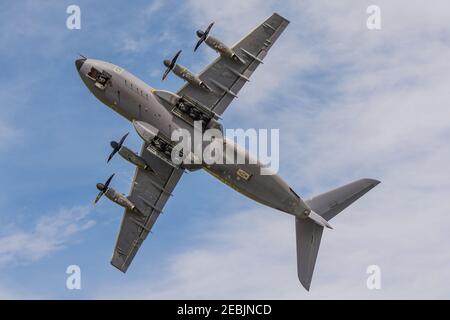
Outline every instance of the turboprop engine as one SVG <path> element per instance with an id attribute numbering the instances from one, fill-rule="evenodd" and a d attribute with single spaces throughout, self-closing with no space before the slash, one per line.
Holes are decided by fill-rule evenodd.
<path id="1" fill-rule="evenodd" d="M 125 140 L 129 133 L 128 133 L 123 136 L 119 142 L 113 141 L 112 140 L 110 144 L 113 149 L 111 153 L 108 158 L 107 163 L 111 160 L 116 153 L 119 153 L 120 156 L 127 161 L 144 170 L 147 170 L 154 173 L 154 170 L 149 166 L 144 158 L 138 155 L 134 152 L 125 146 L 123 146 L 123 144 Z"/>
<path id="2" fill-rule="evenodd" d="M 166 60 L 162 61 L 167 68 L 162 78 L 163 81 L 171 71 L 177 76 L 193 85 L 197 86 L 209 92 L 213 91 L 199 78 L 199 77 L 195 75 L 189 70 L 185 67 L 176 63 L 177 60 L 182 51 L 180 49 L 177 53 L 172 60 Z"/>
<path id="3" fill-rule="evenodd" d="M 214 24 L 214 22 L 212 22 L 205 31 L 199 30 L 196 33 L 199 39 L 194 49 L 195 52 L 199 46 L 204 42 L 211 48 L 218 52 L 222 56 L 230 59 L 236 62 L 242 64 L 247 63 L 242 59 L 231 49 L 215 37 L 209 36 L 209 32 Z"/>
<path id="4" fill-rule="evenodd" d="M 135 212 L 140 213 L 140 212 L 137 208 L 127 197 L 111 188 L 109 186 L 110 183 L 115 174 L 112 174 L 103 185 L 103 183 L 97 183 L 96 187 L 99 191 L 99 193 L 96 198 L 94 202 L 95 205 L 100 199 L 100 198 L 104 195 L 109 199 L 115 203 L 125 208 Z"/>

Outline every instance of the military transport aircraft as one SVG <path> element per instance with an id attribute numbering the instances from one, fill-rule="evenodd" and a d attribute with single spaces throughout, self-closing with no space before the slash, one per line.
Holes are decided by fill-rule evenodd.
<path id="1" fill-rule="evenodd" d="M 219 119 L 259 65 L 263 63 L 264 57 L 288 25 L 289 21 L 275 13 L 230 48 L 209 34 L 213 23 L 204 31 L 197 31 L 198 41 L 194 50 L 204 43 L 216 51 L 220 55 L 199 74 L 195 75 L 186 68 L 176 63 L 181 51 L 170 61 L 165 59 L 164 64 L 167 68 L 163 80 L 171 72 L 187 82 L 175 93 L 154 89 L 121 67 L 107 62 L 83 57 L 74 62 L 83 82 L 100 101 L 130 121 L 143 141 L 139 155 L 123 145 L 126 135 L 118 142 L 110 142 L 113 149 L 108 161 L 117 153 L 136 167 L 130 195 L 125 196 L 109 187 L 113 175 L 104 183 L 96 184 L 99 192 L 95 202 L 103 195 L 126 209 L 124 214 L 111 262 L 119 270 L 126 272 L 138 250 L 149 233 L 185 170 L 192 171 L 202 169 L 239 192 L 258 202 L 294 216 L 296 227 L 298 274 L 301 284 L 309 290 L 321 238 L 324 227 L 331 228 L 328 221 L 379 183 L 373 179 L 362 179 L 304 201 L 279 175 L 261 175 L 261 163 L 251 164 L 247 161 L 243 164 L 203 164 L 197 165 L 175 164 L 171 156 L 174 146 L 171 135 L 174 130 L 182 128 L 192 133 L 195 129 L 194 121 L 202 120 L 203 125 L 200 130 L 215 128 L 223 130 Z M 231 145 L 233 152 L 249 159 L 251 155 L 232 141 L 223 139 L 223 143 Z"/>

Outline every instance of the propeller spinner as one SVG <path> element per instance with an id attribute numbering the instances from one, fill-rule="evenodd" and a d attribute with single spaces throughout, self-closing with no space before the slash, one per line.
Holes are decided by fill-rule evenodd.
<path id="1" fill-rule="evenodd" d="M 103 195 L 108 190 L 109 186 L 110 183 L 115 174 L 112 174 L 107 180 L 104 184 L 98 182 L 96 186 L 99 191 L 100 191 L 96 198 L 94 202 L 95 205 Z"/>
<path id="2" fill-rule="evenodd" d="M 111 143 L 110 144 L 113 149 L 113 150 L 109 156 L 107 160 L 107 163 L 111 160 L 116 153 L 120 150 L 123 144 L 123 143 L 129 134 L 130 133 L 128 133 L 124 135 L 118 143 L 115 141 L 111 141 Z"/>
<path id="3" fill-rule="evenodd" d="M 214 22 L 212 22 L 207 28 L 205 31 L 199 30 L 196 33 L 199 38 L 200 38 L 197 43 L 194 49 L 194 53 L 196 51 L 201 44 L 205 41 L 208 36 L 211 29 L 214 24 Z"/>
<path id="4" fill-rule="evenodd" d="M 167 68 L 164 73 L 162 79 L 162 81 L 164 81 L 171 70 L 172 71 L 176 64 L 176 62 L 178 58 L 182 51 L 181 49 L 180 51 L 178 51 L 171 61 L 169 60 L 164 60 L 164 64 Z"/>

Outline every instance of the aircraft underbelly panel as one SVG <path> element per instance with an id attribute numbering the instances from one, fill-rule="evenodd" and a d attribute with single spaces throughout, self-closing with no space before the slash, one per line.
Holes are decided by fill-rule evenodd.
<path id="1" fill-rule="evenodd" d="M 260 167 L 253 165 L 227 165 L 214 165 L 205 167 L 205 170 L 224 183 L 242 194 L 258 202 L 276 209 L 289 213 L 294 213 L 298 205 L 298 201 L 290 194 L 289 189 L 277 175 L 260 175 L 258 172 Z M 248 179 L 243 178 L 240 174 L 240 170 L 244 171 L 248 174 L 252 176 Z"/>
<path id="2" fill-rule="evenodd" d="M 232 188 L 244 195 L 260 203 L 285 212 L 290 213 L 298 212 L 300 203 L 299 198 L 293 194 L 285 181 L 279 176 L 275 174 L 271 175 L 265 175 L 261 174 L 263 165 L 257 161 L 244 149 L 226 139 L 226 144 L 233 144 L 233 151 L 234 157 L 230 157 L 230 152 L 224 152 L 223 164 L 217 163 L 205 166 L 204 169 L 218 179 Z M 244 159 L 244 162 L 238 162 L 237 159 Z M 234 163 L 230 162 L 234 159 Z"/>

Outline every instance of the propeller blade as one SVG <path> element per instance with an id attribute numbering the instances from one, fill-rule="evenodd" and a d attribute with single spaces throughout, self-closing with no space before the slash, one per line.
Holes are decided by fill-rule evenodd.
<path id="1" fill-rule="evenodd" d="M 121 148 L 123 143 L 129 134 L 129 131 L 128 133 L 124 135 L 121 139 L 119 143 L 119 150 Z"/>
<path id="2" fill-rule="evenodd" d="M 196 51 L 201 44 L 205 41 L 208 36 L 210 31 L 214 24 L 214 22 L 213 22 L 209 24 L 209 25 L 205 31 L 200 31 L 202 30 L 197 31 L 197 35 L 198 35 L 200 39 L 198 41 L 194 49 L 194 53 Z"/>
<path id="3" fill-rule="evenodd" d="M 183 50 L 179 50 L 174 57 L 171 62 L 171 68 L 173 68 L 175 66 L 176 62 L 182 51 Z"/>
<path id="4" fill-rule="evenodd" d="M 109 162 L 118 151 L 118 149 L 113 149 L 113 150 L 109 156 L 107 160 L 107 163 L 109 163 Z"/>
<path id="5" fill-rule="evenodd" d="M 115 141 L 111 141 L 111 146 L 113 149 L 113 150 L 109 156 L 107 160 L 107 163 L 109 163 L 109 162 L 113 157 L 121 148 L 123 144 L 123 143 L 129 134 L 130 133 L 126 133 L 121 139 L 119 143 L 118 143 Z"/>
<path id="6" fill-rule="evenodd" d="M 163 81 L 164 81 L 169 73 L 170 73 L 171 69 L 170 66 L 169 69 L 168 67 L 163 75 L 162 80 Z"/>
<path id="7" fill-rule="evenodd" d="M 162 81 L 164 81 L 170 72 L 171 71 L 172 71 L 176 64 L 176 62 L 182 51 L 183 50 L 179 50 L 176 54 L 172 59 L 170 62 L 168 60 L 164 60 L 164 64 L 168 67 L 167 68 L 164 73 L 162 79 Z"/>
<path id="8" fill-rule="evenodd" d="M 202 43 L 203 43 L 205 39 L 203 37 L 199 39 L 194 49 L 194 53 L 198 48 Z"/>
<path id="9" fill-rule="evenodd" d="M 103 195 L 105 193 L 102 191 L 100 191 L 96 198 L 94 202 L 94 204 L 98 204 L 97 203 Z"/>
<path id="10" fill-rule="evenodd" d="M 210 24 L 205 31 L 205 36 L 206 34 L 205 39 L 206 37 L 209 33 L 215 22 L 214 21 L 211 23 Z"/>
<path id="11" fill-rule="evenodd" d="M 108 189 L 110 183 L 115 174 L 112 174 L 105 183 L 105 192 L 106 190 L 107 189 Z"/>
<path id="12" fill-rule="evenodd" d="M 94 206 L 96 204 L 105 193 L 108 189 L 110 183 L 115 174 L 112 174 L 107 180 L 105 183 L 105 184 L 98 183 L 96 186 L 99 191 L 100 191 L 97 196 L 94 202 Z"/>

